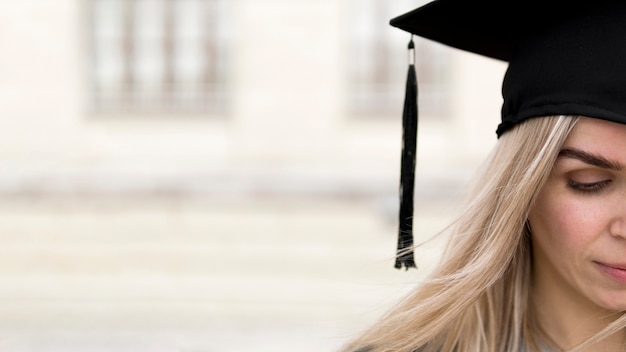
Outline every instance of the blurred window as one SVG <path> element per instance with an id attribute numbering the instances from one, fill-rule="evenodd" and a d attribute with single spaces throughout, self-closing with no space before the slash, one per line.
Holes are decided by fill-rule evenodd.
<path id="1" fill-rule="evenodd" d="M 89 0 L 89 17 L 91 33 L 90 54 L 92 106 L 96 112 L 121 112 L 125 113 L 162 112 L 182 113 L 187 112 L 224 112 L 228 104 L 228 47 L 230 31 L 227 13 L 227 0 Z"/>
<path id="2" fill-rule="evenodd" d="M 349 57 L 348 66 L 349 80 L 348 103 L 349 111 L 360 116 L 373 115 L 377 116 L 394 114 L 401 110 L 404 98 L 404 91 L 408 61 L 407 46 L 410 39 L 410 34 L 388 25 L 390 19 L 419 6 L 427 1 L 403 0 L 351 0 L 351 14 L 350 35 L 348 39 Z M 445 93 L 449 88 L 450 61 L 442 45 L 419 38 L 414 38 L 416 49 L 416 65 L 419 89 L 419 107 L 421 116 L 430 116 L 445 117 L 449 106 L 448 97 Z"/>

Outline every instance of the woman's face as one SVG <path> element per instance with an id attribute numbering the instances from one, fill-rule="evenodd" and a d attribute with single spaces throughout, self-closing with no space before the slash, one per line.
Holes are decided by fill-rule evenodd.
<path id="1" fill-rule="evenodd" d="M 543 292 L 568 302 L 613 311 L 626 310 L 626 125 L 582 117 L 566 141 L 561 151 L 547 182 L 541 190 L 529 216 L 533 247 L 534 282 Z"/>

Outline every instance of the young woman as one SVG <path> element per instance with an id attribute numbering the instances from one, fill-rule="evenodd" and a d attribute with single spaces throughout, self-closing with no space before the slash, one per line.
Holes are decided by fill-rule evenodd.
<path id="1" fill-rule="evenodd" d="M 626 19 L 626 3 L 598 1 L 579 5 L 570 3 L 552 10 L 535 1 L 515 2 L 437 0 L 391 21 L 394 26 L 454 47 L 510 62 L 503 86 L 504 102 L 498 142 L 469 196 L 467 208 L 449 229 L 449 244 L 439 265 L 427 279 L 372 327 L 345 347 L 348 352 L 419 351 L 626 351 L 626 145 Z M 519 10 L 517 22 L 502 15 Z M 528 18 L 534 18 L 537 24 L 529 29 Z"/>

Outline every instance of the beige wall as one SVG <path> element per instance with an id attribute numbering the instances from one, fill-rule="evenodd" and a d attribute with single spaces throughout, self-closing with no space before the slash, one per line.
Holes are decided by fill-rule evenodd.
<path id="1" fill-rule="evenodd" d="M 350 1 L 237 0 L 233 2 L 233 103 L 229 116 L 102 116 L 89 112 L 86 75 L 84 1 L 74 0 L 0 1 L 0 239 L 0 349 L 16 351 L 70 350 L 225 351 L 329 350 L 372 319 L 431 268 L 439 252 L 439 242 L 420 250 L 418 262 L 422 270 L 415 275 L 390 268 L 395 244 L 395 199 L 400 151 L 400 106 L 397 117 L 361 120 L 345 113 L 346 68 L 350 60 L 344 36 Z M 494 143 L 500 107 L 499 93 L 504 64 L 449 49 L 453 59 L 453 114 L 444 122 L 425 117 L 420 124 L 417 192 L 433 198 L 417 198 L 416 225 L 420 237 L 436 233 L 452 215 L 453 204 L 437 195 L 455 196 Z M 398 47 L 398 55 L 405 57 L 404 47 Z"/>
<path id="2" fill-rule="evenodd" d="M 3 43 L 0 54 L 2 77 L 0 84 L 0 118 L 5 127 L 0 132 L 0 161 L 7 169 L 0 179 L 0 188 L 19 192 L 19 187 L 49 190 L 81 188 L 97 189 L 146 187 L 141 178 L 150 176 L 156 187 L 176 187 L 176 182 L 165 183 L 164 179 L 197 175 L 225 174 L 251 175 L 247 182 L 254 183 L 254 174 L 269 173 L 306 187 L 307 172 L 314 167 L 329 175 L 328 182 L 344 177 L 367 178 L 368 170 L 388 180 L 395 179 L 400 140 L 400 116 L 372 121 L 344 115 L 346 80 L 345 70 L 350 54 L 344 44 L 345 17 L 349 15 L 346 3 L 334 1 L 238 1 L 233 4 L 235 41 L 232 48 L 234 93 L 231 112 L 226 116 L 156 116 L 102 116 L 89 113 L 84 3 L 77 0 L 49 1 L 1 2 Z M 438 174 L 453 168 L 455 162 L 480 160 L 496 139 L 494 132 L 499 112 L 499 87 L 503 64 L 472 55 L 455 53 L 453 116 L 443 123 L 423 118 L 420 127 L 419 172 Z M 401 46 L 397 55 L 405 56 Z M 45 182 L 49 176 L 56 181 Z"/>

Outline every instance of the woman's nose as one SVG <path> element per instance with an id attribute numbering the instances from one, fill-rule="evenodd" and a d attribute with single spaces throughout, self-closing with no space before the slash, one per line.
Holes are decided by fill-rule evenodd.
<path id="1" fill-rule="evenodd" d="M 615 208 L 616 212 L 615 216 L 610 224 L 609 231 L 612 236 L 621 238 L 626 240 L 626 199 L 624 199 L 623 204 L 619 204 L 621 205 Z"/>

